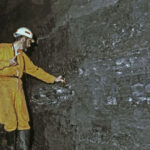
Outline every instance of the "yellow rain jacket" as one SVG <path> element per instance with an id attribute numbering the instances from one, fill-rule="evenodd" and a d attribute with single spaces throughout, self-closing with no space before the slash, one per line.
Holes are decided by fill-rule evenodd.
<path id="1" fill-rule="evenodd" d="M 17 57 L 17 63 L 19 63 L 15 66 L 10 66 L 9 64 L 9 60 L 15 56 L 14 52 L 12 48 L 12 44 L 8 43 L 0 44 L 0 124 L 4 124 L 4 127 L 6 131 L 12 131 L 17 129 L 20 130 L 30 129 L 29 122 L 29 117 L 25 99 L 24 92 L 22 87 L 22 83 L 21 78 L 24 72 L 33 76 L 47 83 L 52 83 L 54 82 L 56 77 L 53 76 L 48 73 L 47 73 L 42 69 L 34 65 L 27 55 L 22 51 L 20 53 Z"/>

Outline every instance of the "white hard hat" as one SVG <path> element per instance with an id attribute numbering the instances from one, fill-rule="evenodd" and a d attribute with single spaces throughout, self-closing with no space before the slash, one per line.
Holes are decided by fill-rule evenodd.
<path id="1" fill-rule="evenodd" d="M 29 29 L 25 27 L 21 27 L 17 29 L 17 30 L 13 35 L 14 37 L 25 36 L 29 38 L 33 38 L 33 34 L 30 29 Z"/>

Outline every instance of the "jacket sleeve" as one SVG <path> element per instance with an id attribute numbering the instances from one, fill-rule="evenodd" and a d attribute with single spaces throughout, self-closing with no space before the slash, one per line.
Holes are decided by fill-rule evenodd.
<path id="1" fill-rule="evenodd" d="M 0 70 L 5 69 L 3 68 L 9 67 L 9 61 L 8 60 L 4 60 L 0 59 Z"/>
<path id="2" fill-rule="evenodd" d="M 0 49 L 0 70 L 5 69 L 3 68 L 9 67 L 10 63 L 9 65 L 9 60 L 4 60 L 3 55 L 2 49 Z"/>
<path id="3" fill-rule="evenodd" d="M 24 60 L 25 64 L 25 68 L 24 72 L 33 76 L 47 83 L 54 83 L 54 82 L 56 78 L 56 77 L 46 72 L 42 69 L 34 65 L 33 63 L 25 53 L 23 53 Z"/>

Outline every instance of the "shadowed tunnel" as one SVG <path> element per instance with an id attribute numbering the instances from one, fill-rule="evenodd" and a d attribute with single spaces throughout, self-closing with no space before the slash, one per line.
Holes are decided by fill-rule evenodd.
<path id="1" fill-rule="evenodd" d="M 56 84 L 47 84 L 28 75 L 23 75 L 24 86 L 31 119 L 32 135 L 32 150 L 150 150 L 150 60 L 150 0 L 46 0 L 0 0 L 0 43 L 10 43 L 14 40 L 12 36 L 18 27 L 24 26 L 30 28 L 33 32 L 38 41 L 37 45 L 32 47 L 27 53 L 35 64 L 55 76 L 62 75 L 66 78 L 67 83 L 65 85 L 60 83 Z M 4 133 L 0 133 L 0 143 L 3 150 L 6 143 Z"/>

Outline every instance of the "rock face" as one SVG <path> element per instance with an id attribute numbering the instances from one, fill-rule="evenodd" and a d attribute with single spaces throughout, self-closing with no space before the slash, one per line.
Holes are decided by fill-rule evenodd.
<path id="1" fill-rule="evenodd" d="M 67 82 L 65 85 L 61 84 L 55 84 L 49 85 L 28 76 L 24 78 L 31 119 L 32 133 L 32 150 L 113 150 L 148 150 L 150 144 L 149 140 L 150 136 L 150 72 L 149 64 L 150 64 L 149 36 L 150 32 L 149 27 L 150 17 L 149 0 L 77 0 L 59 0 L 55 1 L 51 0 L 22 0 L 10 3 L 3 1 L 0 2 L 1 19 L 0 38 L 1 42 L 12 41 L 11 34 L 15 31 L 17 27 L 24 26 L 31 28 L 36 35 L 38 40 L 38 47 L 35 47 L 32 53 L 31 58 L 35 64 L 41 67 L 51 74 L 57 75 L 61 74 L 65 76 Z"/>

